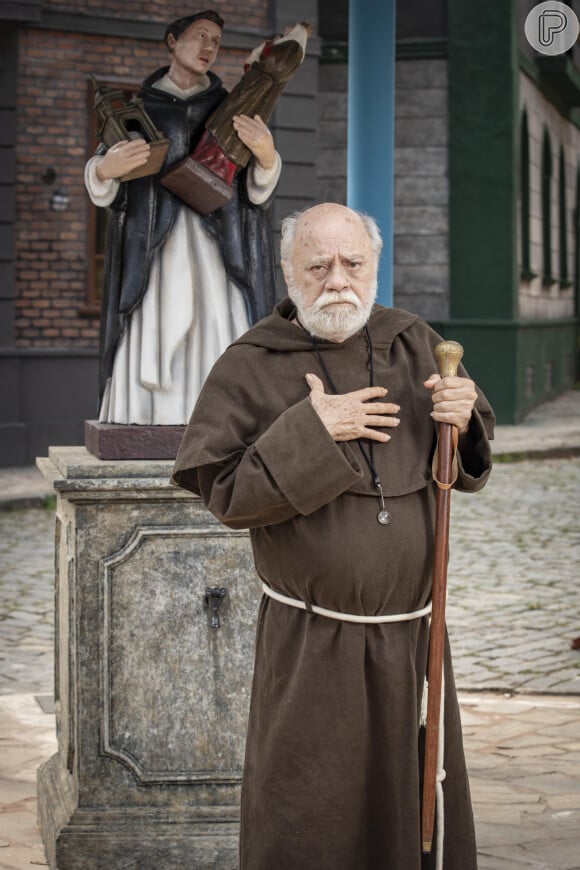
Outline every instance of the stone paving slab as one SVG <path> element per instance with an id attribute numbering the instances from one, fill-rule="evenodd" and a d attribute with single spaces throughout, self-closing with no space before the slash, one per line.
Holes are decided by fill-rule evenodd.
<path id="1" fill-rule="evenodd" d="M 467 694 L 460 697 L 466 756 L 469 770 L 477 834 L 480 870 L 520 870 L 525 867 L 540 870 L 579 870 L 578 832 L 580 828 L 580 741 L 570 742 L 568 734 L 578 722 L 580 715 L 580 698 Z M 36 768 L 56 750 L 53 715 L 44 713 L 32 694 L 0 695 L 0 870 L 23 870 L 32 866 L 47 866 L 36 821 Z M 530 739 L 520 743 L 507 735 L 525 734 Z"/>
<path id="2" fill-rule="evenodd" d="M 496 428 L 496 436 L 492 444 L 492 453 L 497 456 L 504 455 L 536 457 L 543 455 L 578 455 L 580 451 L 580 390 L 569 390 L 550 402 L 545 403 L 531 411 L 522 422 L 516 425 L 501 425 Z"/>
<path id="3" fill-rule="evenodd" d="M 11 508 L 15 508 L 39 506 L 54 499 L 54 491 L 52 487 L 35 466 L 12 468 L 0 468 L 0 507 L 4 505 Z"/>
<path id="4" fill-rule="evenodd" d="M 477 694 L 460 696 L 465 747 L 475 814 L 480 870 L 517 870 L 522 867 L 540 870 L 578 870 L 580 866 L 580 743 L 570 744 L 569 732 L 577 734 L 580 715 L 580 697 L 564 697 L 510 696 Z"/>
<path id="5" fill-rule="evenodd" d="M 56 751 L 55 724 L 54 716 L 43 713 L 33 694 L 0 695 L 0 870 L 23 870 L 32 866 L 48 866 L 36 820 L 37 809 L 36 790 L 36 774 L 38 766 Z"/>

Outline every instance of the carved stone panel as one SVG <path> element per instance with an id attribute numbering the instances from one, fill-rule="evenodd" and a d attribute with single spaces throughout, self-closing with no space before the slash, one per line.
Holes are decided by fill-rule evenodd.
<path id="1" fill-rule="evenodd" d="M 249 707 L 249 682 L 243 666 L 248 661 L 255 620 L 255 596 L 246 593 L 255 576 L 247 534 L 228 531 L 215 526 L 193 527 L 138 527 L 122 549 L 101 560 L 104 623 L 102 667 L 103 695 L 102 751 L 130 768 L 140 784 L 166 783 L 239 782 L 243 761 L 243 743 Z M 213 628 L 206 598 L 207 585 L 227 590 L 219 609 L 219 628 Z"/>

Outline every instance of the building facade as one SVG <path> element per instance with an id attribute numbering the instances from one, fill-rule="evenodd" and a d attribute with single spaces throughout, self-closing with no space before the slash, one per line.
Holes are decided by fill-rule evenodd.
<path id="1" fill-rule="evenodd" d="M 501 423 L 519 422 L 531 408 L 570 387 L 577 378 L 578 293 L 579 147 L 580 73 L 578 47 L 560 57 L 542 57 L 527 43 L 523 25 L 534 0 L 473 0 L 417 0 L 397 6 L 394 198 L 394 305 L 418 312 L 445 336 L 463 342 L 467 367 L 487 392 Z M 321 38 L 320 87 L 321 120 L 318 143 L 318 177 L 324 197 L 346 200 L 346 127 L 348 44 L 347 1 L 341 5 L 321 3 L 319 25 Z"/>

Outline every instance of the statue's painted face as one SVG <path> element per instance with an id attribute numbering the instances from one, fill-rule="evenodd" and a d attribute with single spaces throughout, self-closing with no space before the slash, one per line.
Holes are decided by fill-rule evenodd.
<path id="1" fill-rule="evenodd" d="M 213 22 L 205 19 L 195 20 L 177 39 L 170 33 L 166 42 L 172 55 L 172 64 L 188 74 L 203 75 L 212 67 L 216 59 L 221 44 L 222 34 L 221 28 Z"/>

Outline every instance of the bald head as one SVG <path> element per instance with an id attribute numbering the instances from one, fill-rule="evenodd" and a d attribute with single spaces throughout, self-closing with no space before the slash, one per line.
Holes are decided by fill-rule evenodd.
<path id="1" fill-rule="evenodd" d="M 307 209 L 291 214 L 281 222 L 281 259 L 284 269 L 284 263 L 291 270 L 291 264 L 294 246 L 301 243 L 297 237 L 299 228 L 302 233 L 317 231 L 335 220 L 343 222 L 355 229 L 363 229 L 367 237 L 377 265 L 383 244 L 379 229 L 374 219 L 367 215 L 356 211 L 338 203 L 321 203 Z"/>
<path id="2" fill-rule="evenodd" d="M 295 302 L 300 320 L 312 334 L 335 341 L 343 341 L 362 327 L 368 318 L 376 293 L 376 281 L 378 262 L 382 243 L 376 223 L 370 218 L 340 204 L 323 203 L 287 218 L 282 225 L 281 261 L 291 299 Z"/>

